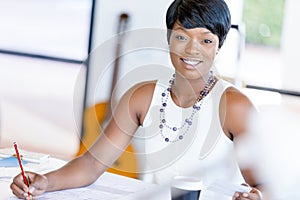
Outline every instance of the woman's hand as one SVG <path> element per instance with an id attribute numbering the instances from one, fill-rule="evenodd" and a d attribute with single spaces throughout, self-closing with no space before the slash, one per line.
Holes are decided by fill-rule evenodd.
<path id="1" fill-rule="evenodd" d="M 21 174 L 17 175 L 13 180 L 13 181 L 10 186 L 11 190 L 12 190 L 13 194 L 19 198 L 25 199 L 29 199 L 32 198 L 28 196 L 28 192 L 33 196 L 41 195 L 41 194 L 45 192 L 48 186 L 48 180 L 46 176 L 31 172 L 26 172 L 27 178 L 28 176 L 29 187 L 24 183 L 23 178 Z"/>
<path id="2" fill-rule="evenodd" d="M 252 188 L 252 189 L 249 193 L 245 192 L 244 193 L 236 192 L 233 197 L 232 200 L 263 200 L 262 194 L 258 189 L 254 188 Z"/>

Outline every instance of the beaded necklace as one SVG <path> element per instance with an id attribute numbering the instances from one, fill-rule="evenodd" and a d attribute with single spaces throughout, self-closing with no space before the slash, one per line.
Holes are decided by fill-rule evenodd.
<path id="1" fill-rule="evenodd" d="M 166 116 L 167 102 L 170 96 L 171 90 L 171 86 L 173 85 L 175 77 L 175 73 L 169 82 L 169 87 L 162 92 L 161 97 L 162 97 L 161 102 L 161 107 L 159 111 L 160 113 L 160 120 L 159 129 L 161 137 L 163 138 L 165 142 L 175 143 L 183 139 L 184 137 L 188 132 L 193 123 L 193 119 L 195 115 L 201 108 L 201 106 L 203 102 L 204 97 L 208 94 L 211 88 L 214 84 L 215 83 L 215 79 L 213 75 L 213 74 L 212 70 L 203 90 L 200 92 L 196 102 L 192 107 L 192 111 L 189 117 L 185 118 L 185 119 L 182 124 L 178 127 L 170 125 L 166 119 Z M 179 134 L 176 138 L 171 140 L 169 137 L 165 136 L 163 131 L 165 128 L 170 130 L 175 134 L 179 132 L 179 130 L 181 134 Z"/>

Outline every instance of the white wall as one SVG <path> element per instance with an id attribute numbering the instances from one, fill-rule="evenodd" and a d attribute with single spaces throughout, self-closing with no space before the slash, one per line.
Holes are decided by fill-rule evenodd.
<path id="1" fill-rule="evenodd" d="M 85 66 L 77 64 L 65 63 L 5 55 L 0 54 L 0 147 L 11 147 L 13 141 L 17 141 L 22 149 L 47 153 L 57 157 L 68 158 L 72 157 L 77 153 L 79 145 L 79 134 L 81 130 L 81 115 L 83 102 L 84 86 L 86 70 Z"/>
<path id="2" fill-rule="evenodd" d="M 283 25 L 282 40 L 281 45 L 282 43 L 282 54 L 283 58 L 282 75 L 282 85 L 283 89 L 291 90 L 300 91 L 300 81 L 299 76 L 300 72 L 299 61 L 299 52 L 298 50 L 300 45 L 299 34 L 300 36 L 300 31 L 298 23 L 296 22 L 300 17 L 299 9 L 300 7 L 300 1 L 296 0 L 286 0 L 285 5 L 285 13 Z"/>
<path id="3" fill-rule="evenodd" d="M 91 64 L 89 70 L 89 75 L 87 97 L 87 105 L 92 105 L 96 102 L 106 101 L 109 97 L 113 64 L 115 58 L 116 46 L 116 36 L 119 17 L 120 13 L 127 13 L 129 17 L 127 29 L 130 33 L 126 34 L 123 41 L 120 66 L 120 70 L 119 79 L 125 73 L 136 67 L 153 63 L 158 63 L 165 66 L 168 61 L 166 56 L 161 56 L 160 53 L 152 49 L 161 48 L 165 49 L 167 46 L 165 33 L 159 34 L 165 30 L 165 12 L 171 0 L 154 0 L 150 1 L 140 0 L 129 0 L 125 1 L 111 0 L 98 0 L 96 3 L 96 8 L 93 43 L 93 50 L 90 56 L 91 58 Z M 157 40 L 157 44 L 152 44 L 148 42 L 153 40 L 153 36 Z"/>

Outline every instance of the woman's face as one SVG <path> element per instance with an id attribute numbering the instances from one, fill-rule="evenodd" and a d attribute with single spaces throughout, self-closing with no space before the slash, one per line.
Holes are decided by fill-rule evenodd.
<path id="1" fill-rule="evenodd" d="M 199 28 L 187 29 L 183 27 L 178 23 L 175 23 L 170 36 L 170 55 L 172 63 L 176 70 L 176 72 L 188 79 L 196 79 L 206 75 L 210 70 L 213 64 L 216 55 L 218 50 L 219 40 L 217 36 L 205 28 Z"/>

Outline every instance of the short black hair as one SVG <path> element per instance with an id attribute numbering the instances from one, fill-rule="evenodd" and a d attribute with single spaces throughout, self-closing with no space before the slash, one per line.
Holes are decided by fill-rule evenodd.
<path id="1" fill-rule="evenodd" d="M 219 40 L 219 47 L 220 49 L 225 40 L 231 26 L 231 15 L 228 7 L 224 0 L 174 0 L 172 4 L 168 8 L 166 16 L 167 34 L 167 39 L 169 44 L 171 32 L 174 25 L 177 20 L 179 21 L 180 25 L 187 29 L 195 28 L 199 27 L 208 29 L 214 34 L 218 36 Z"/>

